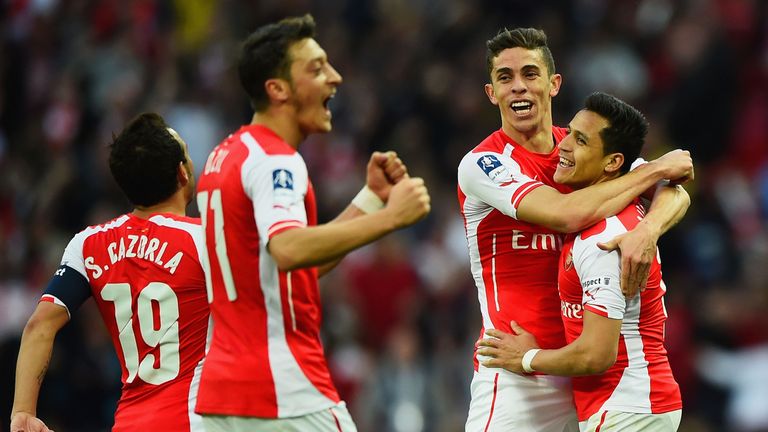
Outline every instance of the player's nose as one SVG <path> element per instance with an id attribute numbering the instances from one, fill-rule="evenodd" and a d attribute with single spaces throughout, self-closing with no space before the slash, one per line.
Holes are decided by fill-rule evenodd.
<path id="1" fill-rule="evenodd" d="M 328 70 L 328 82 L 332 84 L 338 85 L 342 83 L 343 82 L 343 78 L 339 72 L 329 63 L 327 64 Z"/>

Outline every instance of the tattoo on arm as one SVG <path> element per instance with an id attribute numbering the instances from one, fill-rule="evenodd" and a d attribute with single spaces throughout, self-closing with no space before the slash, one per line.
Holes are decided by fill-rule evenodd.
<path id="1" fill-rule="evenodd" d="M 37 377 L 38 386 L 39 385 L 41 385 L 45 376 L 46 373 L 49 366 L 50 360 L 48 360 L 43 367 Z"/>

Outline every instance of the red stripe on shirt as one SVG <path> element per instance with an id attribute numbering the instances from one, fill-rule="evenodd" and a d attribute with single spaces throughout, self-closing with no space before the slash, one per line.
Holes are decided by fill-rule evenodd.
<path id="1" fill-rule="evenodd" d="M 595 430 L 595 432 L 599 432 L 605 421 L 607 415 L 607 411 L 604 411 L 601 417 L 601 419 Z"/>
<path id="2" fill-rule="evenodd" d="M 516 210 L 521 200 L 529 193 L 539 187 L 544 185 L 543 183 L 537 182 L 528 182 L 516 190 L 516 191 L 513 195 L 511 201 L 512 205 Z"/>
<path id="3" fill-rule="evenodd" d="M 488 420 L 484 430 L 484 432 L 487 432 L 489 428 L 493 414 L 494 411 L 496 398 L 497 394 L 498 382 L 499 375 L 497 372 L 495 375 L 494 383 L 493 396 Z"/>
<path id="4" fill-rule="evenodd" d="M 329 408 L 329 410 L 334 420 L 338 431 L 341 432 L 342 432 L 342 429 L 339 421 L 332 408 Z"/>

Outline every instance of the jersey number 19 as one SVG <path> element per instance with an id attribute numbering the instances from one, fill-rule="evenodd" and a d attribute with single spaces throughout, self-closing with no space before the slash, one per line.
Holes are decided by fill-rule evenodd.
<path id="1" fill-rule="evenodd" d="M 132 383 L 137 376 L 142 380 L 150 384 L 158 385 L 172 380 L 178 376 L 180 368 L 179 343 L 179 311 L 178 298 L 169 285 L 161 282 L 150 282 L 140 292 L 137 299 L 136 314 L 142 339 L 150 347 L 158 347 L 159 368 L 155 368 L 156 359 L 154 354 L 149 353 L 140 360 L 136 333 L 134 334 L 131 285 L 127 283 L 110 283 L 105 285 L 100 293 L 103 300 L 114 303 L 115 317 L 125 364 L 128 374 L 126 383 Z M 159 321 L 156 330 L 153 302 L 157 305 Z"/>

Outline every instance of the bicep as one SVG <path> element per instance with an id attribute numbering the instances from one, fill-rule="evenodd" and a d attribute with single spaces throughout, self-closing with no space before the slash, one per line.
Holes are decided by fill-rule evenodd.
<path id="1" fill-rule="evenodd" d="M 561 232 L 567 232 L 572 231 L 569 218 L 574 209 L 569 209 L 562 205 L 564 194 L 553 188 L 545 185 L 541 185 L 531 191 L 521 198 L 517 208 L 517 218 L 521 220 Z"/>
<path id="2" fill-rule="evenodd" d="M 533 191 L 539 188 L 544 184 L 532 179 L 522 173 L 519 166 L 512 160 L 501 155 L 485 154 L 469 155 L 460 163 L 458 177 L 460 189 L 468 196 L 478 200 L 496 209 L 509 217 L 518 218 L 517 210 L 521 201 Z"/>
<path id="3" fill-rule="evenodd" d="M 578 342 L 588 347 L 592 350 L 595 357 L 607 360 L 615 360 L 617 353 L 622 321 L 621 319 L 614 319 L 603 316 L 586 309 L 583 314 L 583 330 Z"/>
<path id="4" fill-rule="evenodd" d="M 41 301 L 39 302 L 28 323 L 27 328 L 34 328 L 38 330 L 43 330 L 51 332 L 56 332 L 69 321 L 69 314 L 66 308 L 50 302 Z"/>

